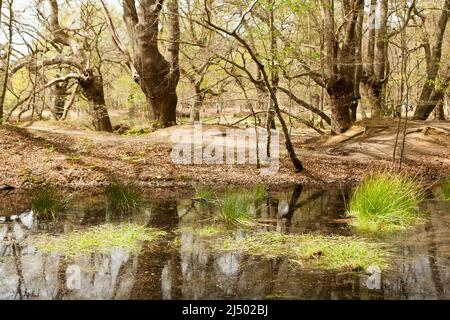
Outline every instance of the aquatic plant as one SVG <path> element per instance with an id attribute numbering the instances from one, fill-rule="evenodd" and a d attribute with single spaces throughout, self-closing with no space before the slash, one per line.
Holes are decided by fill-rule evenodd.
<path id="1" fill-rule="evenodd" d="M 450 200 L 450 177 L 448 177 L 443 183 L 441 188 L 444 200 Z"/>
<path id="2" fill-rule="evenodd" d="M 135 209 L 142 207 L 143 203 L 143 198 L 138 188 L 135 184 L 131 183 L 126 183 L 119 181 L 115 181 L 106 186 L 105 193 L 107 198 L 108 204 L 111 208 L 119 213 L 128 213 Z"/>
<path id="3" fill-rule="evenodd" d="M 212 225 L 207 225 L 192 227 L 183 227 L 176 232 L 180 233 L 185 232 L 189 232 L 201 237 L 207 238 L 212 237 L 220 236 L 225 234 L 229 232 L 230 228 L 229 230 L 226 225 L 218 224 L 210 224 Z"/>
<path id="4" fill-rule="evenodd" d="M 260 183 L 253 185 L 251 192 L 252 198 L 256 201 L 260 201 L 264 200 L 267 196 L 267 192 L 266 187 L 262 184 L 258 184 Z"/>
<path id="5" fill-rule="evenodd" d="M 214 192 L 211 187 L 208 187 L 203 185 L 199 185 L 195 187 L 195 198 L 207 201 L 211 201 L 215 199 L 216 197 Z"/>
<path id="6" fill-rule="evenodd" d="M 356 218 L 351 222 L 359 231 L 376 233 L 385 232 L 391 232 L 406 229 L 419 218 L 415 210 L 416 205 L 423 199 L 423 192 L 413 178 L 410 178 L 400 173 L 377 173 L 367 177 L 355 190 L 350 200 L 348 208 L 348 212 L 350 216 Z"/>
<path id="7" fill-rule="evenodd" d="M 222 200 L 221 207 L 221 216 L 224 221 L 229 224 L 234 224 L 238 222 L 247 220 L 249 219 L 250 201 L 248 194 L 242 192 L 233 191 L 225 193 L 225 194 Z"/>
<path id="8" fill-rule="evenodd" d="M 50 187 L 40 189 L 36 189 L 32 192 L 31 199 L 31 203 L 32 209 L 38 218 L 45 219 L 55 219 L 57 215 L 65 210 L 67 206 L 69 201 L 69 197 L 65 196 L 61 193 Z"/>
<path id="9" fill-rule="evenodd" d="M 139 251 L 139 242 L 146 241 L 149 245 L 154 244 L 164 236 L 165 232 L 158 229 L 148 228 L 140 225 L 132 224 L 121 224 L 117 225 L 107 224 L 105 225 L 93 227 L 83 231 L 75 231 L 57 236 L 50 236 L 42 235 L 35 238 L 33 242 L 37 249 L 47 253 L 57 252 L 66 256 L 77 256 L 92 253 L 109 253 L 115 249 L 122 249 L 134 252 Z"/>
<path id="10" fill-rule="evenodd" d="M 223 250 L 241 250 L 250 255 L 254 255 L 269 259 L 287 257 L 291 261 L 303 265 L 331 270 L 337 270 L 339 269 L 356 271 L 363 270 L 372 265 L 375 265 L 382 269 L 388 268 L 388 264 L 386 260 L 388 252 L 382 249 L 380 245 L 356 237 L 334 236 L 328 236 L 308 234 L 294 235 L 296 234 L 284 234 L 277 232 L 263 232 L 246 236 L 238 241 L 234 238 L 228 238 L 218 247 Z"/>

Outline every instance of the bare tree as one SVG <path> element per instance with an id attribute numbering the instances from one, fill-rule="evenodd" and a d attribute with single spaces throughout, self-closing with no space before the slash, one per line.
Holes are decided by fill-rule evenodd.
<path id="1" fill-rule="evenodd" d="M 211 12 L 206 1 L 205 0 L 206 19 L 206 23 L 208 26 L 221 33 L 231 37 L 244 47 L 246 51 L 256 65 L 263 78 L 263 83 L 268 90 L 273 108 L 282 128 L 285 140 L 285 145 L 290 159 L 295 169 L 299 172 L 303 170 L 303 166 L 301 162 L 298 158 L 290 138 L 290 135 L 284 119 L 281 112 L 276 94 L 276 90 L 273 86 L 266 68 L 246 40 L 238 32 L 241 27 L 243 22 L 248 14 L 252 11 L 258 1 L 259 0 L 254 0 L 244 12 L 241 16 L 236 27 L 231 31 L 219 26 L 213 22 Z M 255 79 L 254 79 L 250 72 L 243 67 L 228 60 L 226 60 L 247 73 L 247 74 L 253 82 L 259 82 Z"/>
<path id="2" fill-rule="evenodd" d="M 0 75 L 1 79 L 0 86 L 0 124 L 4 123 L 3 122 L 4 104 L 6 92 L 10 69 L 10 62 L 12 47 L 13 27 L 14 13 L 12 8 L 13 4 L 13 0 L 8 0 L 9 15 L 8 30 L 7 39 L 7 43 L 1 51 L 1 47 L 0 50 L 0 58 L 0 70 L 3 72 Z M 1 24 L 1 16 L 2 0 L 0 0 L 0 26 Z M 1 54 L 2 50 L 3 54 Z"/>
<path id="3" fill-rule="evenodd" d="M 426 29 L 426 24 L 427 17 L 416 10 L 416 12 L 422 21 L 423 39 L 423 47 L 425 52 L 426 66 L 427 64 L 426 72 L 427 76 L 420 95 L 418 106 L 415 111 L 414 116 L 417 119 L 426 120 L 435 108 L 443 98 L 445 89 L 448 84 L 448 80 L 443 89 L 437 80 L 439 72 L 441 68 L 442 49 L 444 40 L 445 33 L 449 19 L 450 4 L 450 0 L 446 0 L 442 9 L 437 28 L 434 35 L 434 44 L 430 43 L 431 34 Z"/>
<path id="4" fill-rule="evenodd" d="M 325 78 L 326 88 L 330 99 L 331 109 L 331 127 L 333 132 L 338 133 L 343 133 L 349 128 L 352 122 L 352 117 L 351 112 L 356 113 L 356 108 L 359 101 L 358 93 L 356 89 L 359 85 L 357 82 L 358 63 L 357 46 L 361 44 L 359 38 L 362 30 L 357 30 L 358 20 L 364 5 L 364 0 L 343 0 L 342 5 L 343 15 L 345 18 L 342 28 L 336 28 L 335 17 L 335 0 L 325 0 L 321 2 L 324 22 L 326 60 L 325 66 L 326 70 Z"/>

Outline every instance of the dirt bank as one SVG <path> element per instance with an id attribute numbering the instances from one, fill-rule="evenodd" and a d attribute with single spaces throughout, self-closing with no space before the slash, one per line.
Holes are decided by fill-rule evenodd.
<path id="1" fill-rule="evenodd" d="M 388 121 L 380 124 L 368 121 L 358 123 L 345 135 L 334 137 L 313 137 L 308 134 L 297 135 L 293 137 L 295 147 L 306 169 L 303 173 L 294 173 L 282 146 L 280 169 L 276 175 L 262 176 L 254 165 L 174 165 L 170 156 L 172 147 L 168 138 L 173 128 L 165 129 L 148 135 L 133 137 L 79 130 L 46 127 L 41 124 L 25 128 L 6 126 L 0 127 L 0 183 L 27 188 L 45 184 L 52 184 L 72 187 L 101 186 L 113 177 L 128 179 L 150 186 L 186 186 L 196 182 L 215 185 L 236 184 L 250 184 L 261 182 L 271 185 L 281 185 L 291 183 L 349 183 L 359 181 L 367 171 L 391 165 L 396 128 L 396 121 Z M 408 126 L 404 165 L 405 170 L 411 174 L 417 174 L 425 180 L 432 180 L 450 174 L 450 122 L 412 122 Z M 189 126 L 183 126 L 184 129 L 191 130 Z M 224 131 L 225 127 L 214 127 Z"/>

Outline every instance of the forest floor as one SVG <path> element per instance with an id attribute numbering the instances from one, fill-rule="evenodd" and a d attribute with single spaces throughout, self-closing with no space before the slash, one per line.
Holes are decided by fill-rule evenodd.
<path id="1" fill-rule="evenodd" d="M 142 185 L 155 186 L 187 186 L 195 183 L 221 185 L 247 185 L 259 182 L 271 185 L 280 185 L 297 183 L 310 184 L 333 183 L 353 183 L 359 181 L 370 171 L 391 167 L 397 127 L 397 120 L 384 120 L 380 121 L 367 120 L 358 122 L 345 134 L 333 137 L 316 135 L 312 132 L 293 135 L 292 139 L 296 150 L 305 168 L 302 173 L 295 173 L 284 147 L 283 139 L 280 139 L 280 169 L 275 175 L 261 175 L 255 165 L 224 164 L 218 165 L 190 165 L 174 164 L 171 159 L 172 144 L 169 136 L 177 129 L 193 130 L 191 126 L 185 125 L 160 130 L 136 137 L 116 134 L 102 133 L 53 125 L 45 122 L 36 122 L 22 127 L 8 126 L 0 126 L 0 184 L 7 184 L 19 187 L 30 188 L 44 184 L 49 184 L 73 187 L 100 186 L 115 178 L 131 180 Z M 450 174 L 450 122 L 412 121 L 407 126 L 403 168 L 408 174 L 417 176 L 426 181 L 434 181 Z M 223 132 L 230 127 L 214 125 L 204 125 L 204 129 L 214 128 Z"/>

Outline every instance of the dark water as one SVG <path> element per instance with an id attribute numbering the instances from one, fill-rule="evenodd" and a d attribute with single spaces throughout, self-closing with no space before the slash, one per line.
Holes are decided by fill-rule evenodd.
<path id="1" fill-rule="evenodd" d="M 220 252 L 208 249 L 208 241 L 192 232 L 189 228 L 207 224 L 219 209 L 214 206 L 196 206 L 189 196 L 175 197 L 162 201 L 148 195 L 148 206 L 130 217 L 112 218 L 103 195 L 86 192 L 74 195 L 68 213 L 55 222 L 39 221 L 30 210 L 29 198 L 25 195 L 16 194 L 0 197 L 0 299 L 450 299 L 450 202 L 441 200 L 430 191 L 429 198 L 421 204 L 421 209 L 427 212 L 426 222 L 403 235 L 383 240 L 395 250 L 391 260 L 391 270 L 380 273 L 330 272 L 297 267 L 284 258 L 268 260 L 235 252 Z M 294 186 L 283 191 L 271 192 L 269 198 L 252 206 L 252 215 L 266 222 L 267 229 L 290 233 L 316 233 L 349 235 L 353 232 L 342 219 L 345 212 L 345 200 L 349 195 L 349 190 L 342 188 L 319 189 Z M 148 250 L 144 246 L 139 254 L 118 250 L 105 254 L 93 254 L 77 258 L 67 259 L 57 253 L 45 254 L 37 250 L 27 239 L 38 233 L 63 233 L 109 222 L 119 223 L 129 221 L 170 231 L 181 228 L 181 234 L 170 233 L 155 250 Z M 167 246 L 168 242 L 179 236 L 179 246 Z"/>

